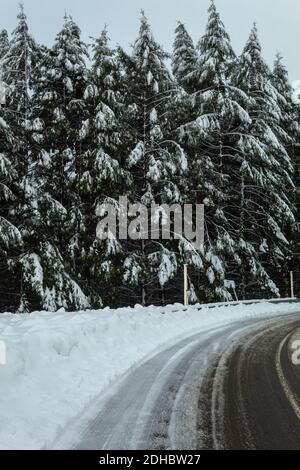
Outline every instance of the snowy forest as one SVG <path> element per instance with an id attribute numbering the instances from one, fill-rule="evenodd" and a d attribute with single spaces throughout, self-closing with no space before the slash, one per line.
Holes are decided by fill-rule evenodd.
<path id="1" fill-rule="evenodd" d="M 179 22 L 175 31 L 173 51 L 167 52 L 156 42 L 145 14 L 142 11 L 137 37 L 130 51 L 112 47 L 107 27 L 88 45 L 82 41 L 80 28 L 67 13 L 51 48 L 38 44 L 30 33 L 24 8 L 20 7 L 16 27 L 11 36 L 5 29 L 0 32 L 0 81 L 6 92 L 0 110 L 0 311 L 20 312 L 95 309 L 103 306 L 160 305 L 183 301 L 183 265 L 188 265 L 190 302 L 209 302 L 228 300 L 234 295 L 226 287 L 225 279 L 235 280 L 239 299 L 289 296 L 289 271 L 296 271 L 299 258 L 299 204 L 300 108 L 292 99 L 292 88 L 281 56 L 277 54 L 272 70 L 263 58 L 255 24 L 240 56 L 236 55 L 216 7 L 212 1 L 209 9 L 206 29 L 198 43 L 194 44 L 184 24 Z M 121 195 L 126 195 L 132 203 L 157 204 L 205 204 L 205 243 L 201 250 L 190 250 L 186 240 L 102 240 L 96 239 L 97 207 L 105 202 L 117 207 Z"/>

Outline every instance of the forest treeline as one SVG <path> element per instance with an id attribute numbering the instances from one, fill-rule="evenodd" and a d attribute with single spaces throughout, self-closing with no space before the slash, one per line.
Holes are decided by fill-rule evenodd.
<path id="1" fill-rule="evenodd" d="M 167 54 L 156 41 L 144 12 L 141 16 L 139 32 L 130 52 L 112 47 L 106 27 L 89 47 L 82 41 L 80 29 L 70 16 L 66 16 L 51 48 L 38 44 L 30 33 L 25 12 L 21 6 L 16 28 L 10 37 L 5 29 L 0 34 L 0 63 L 2 92 L 6 88 L 0 109 L 0 311 L 26 312 L 37 310 L 76 310 L 106 306 L 117 307 L 138 304 L 149 305 L 183 301 L 183 265 L 188 264 L 190 302 L 206 302 L 228 300 L 234 294 L 226 288 L 225 279 L 236 280 L 238 298 L 288 296 L 288 272 L 297 270 L 299 256 L 299 181 L 300 141 L 299 106 L 293 102 L 291 85 L 281 57 L 277 55 L 272 71 L 263 58 L 256 25 L 252 30 L 242 53 L 237 57 L 213 1 L 209 7 L 207 28 L 198 43 L 194 44 L 184 24 L 177 24 L 172 54 Z M 121 195 L 126 195 L 131 203 L 155 204 L 205 204 L 205 244 L 200 250 L 191 250 L 187 240 L 101 240 L 96 238 L 97 208 L 102 204 L 111 204 L 117 209 Z"/>

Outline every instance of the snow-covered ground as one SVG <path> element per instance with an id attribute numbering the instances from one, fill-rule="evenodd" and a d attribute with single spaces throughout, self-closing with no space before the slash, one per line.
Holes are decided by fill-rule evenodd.
<path id="1" fill-rule="evenodd" d="M 57 436 L 68 423 L 91 404 L 100 395 L 106 392 L 115 381 L 132 368 L 167 346 L 188 335 L 240 319 L 293 312 L 299 310 L 299 304 L 277 304 L 260 303 L 255 305 L 231 306 L 212 309 L 191 307 L 184 310 L 179 304 L 161 308 L 156 307 L 112 310 L 108 309 L 97 311 L 71 313 L 34 313 L 30 315 L 14 315 L 7 313 L 0 316 L 0 340 L 5 342 L 7 349 L 7 364 L 0 366 L 0 449 L 34 449 L 49 448 Z"/>

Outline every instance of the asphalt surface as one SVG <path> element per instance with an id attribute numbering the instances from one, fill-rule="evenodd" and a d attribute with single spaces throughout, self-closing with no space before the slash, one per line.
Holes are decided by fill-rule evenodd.
<path id="1" fill-rule="evenodd" d="M 300 450 L 300 366 L 293 365 L 291 358 L 290 338 L 300 325 L 300 320 L 284 320 L 277 324 L 260 329 L 256 332 L 244 336 L 223 353 L 208 370 L 202 385 L 200 395 L 202 400 L 199 420 L 206 431 L 201 444 L 202 448 L 213 449 L 235 449 L 290 450 Z"/>
<path id="2" fill-rule="evenodd" d="M 114 394 L 106 399 L 96 417 L 81 428 L 72 449 L 115 450 L 145 449 L 154 450 L 249 449 L 300 449 L 300 390 L 300 366 L 293 366 L 291 359 L 291 337 L 300 326 L 300 311 L 299 314 L 265 319 L 241 321 L 200 333 L 182 341 L 150 359 L 127 376 L 118 387 Z"/>

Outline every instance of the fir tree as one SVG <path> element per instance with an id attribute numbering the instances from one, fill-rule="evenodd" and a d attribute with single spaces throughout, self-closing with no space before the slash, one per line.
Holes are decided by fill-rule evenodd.
<path id="1" fill-rule="evenodd" d="M 278 54 L 272 73 L 263 58 L 255 26 L 240 57 L 236 58 L 228 35 L 212 0 L 205 33 L 196 48 L 184 25 L 180 22 L 176 29 L 172 61 L 173 77 L 165 63 L 170 58 L 154 39 L 146 17 L 142 14 L 140 30 L 131 54 L 111 48 L 106 28 L 93 45 L 93 58 L 90 70 L 86 68 L 87 46 L 82 42 L 79 28 L 68 15 L 52 49 L 38 45 L 30 34 L 24 9 L 21 5 L 17 24 L 10 41 L 6 30 L 0 31 L 0 80 L 6 91 L 6 100 L 0 104 L 0 310 L 24 312 L 38 310 L 77 310 L 91 307 L 163 303 L 181 300 L 183 263 L 189 265 L 191 300 L 214 301 L 232 298 L 224 285 L 225 278 L 236 279 L 239 298 L 277 296 L 288 293 L 288 271 L 297 269 L 299 253 L 300 174 L 299 125 L 299 106 L 294 104 L 287 72 Z M 120 215 L 119 197 L 125 193 L 137 212 L 129 216 L 129 222 L 139 214 L 140 203 L 144 204 L 159 229 L 146 240 L 137 232 L 135 239 L 99 240 L 96 236 L 97 221 L 105 214 L 99 210 L 105 204 L 113 206 Z M 205 204 L 205 244 L 197 250 L 183 237 L 177 237 L 175 223 L 170 224 L 171 240 L 163 238 L 166 213 L 151 206 L 176 203 Z"/>
<path id="2" fill-rule="evenodd" d="M 280 54 L 277 54 L 274 64 L 273 72 L 271 76 L 271 80 L 279 95 L 278 103 L 281 111 L 280 122 L 280 127 L 285 133 L 279 132 L 278 136 L 281 140 L 292 162 L 293 172 L 290 165 L 285 165 L 285 169 L 289 177 L 296 182 L 296 188 L 292 185 L 287 185 L 286 190 L 290 201 L 295 204 L 298 211 L 296 220 L 299 220 L 299 181 L 298 164 L 300 157 L 300 130 L 297 106 L 293 101 L 293 90 L 290 83 L 287 70 L 283 63 L 283 60 Z M 295 224 L 288 224 L 285 228 L 285 236 L 291 241 L 292 245 L 291 249 L 292 251 L 290 259 L 286 260 L 283 266 L 280 276 L 287 281 L 282 283 L 285 290 L 284 294 L 288 296 L 290 292 L 289 287 L 289 278 L 288 273 L 292 270 L 296 271 L 299 251 L 299 227 Z"/>
<path id="3" fill-rule="evenodd" d="M 3 60 L 4 81 L 12 88 L 12 98 L 10 104 L 10 108 L 14 115 L 14 122 L 18 125 L 24 124 L 29 114 L 31 101 L 30 97 L 35 69 L 37 65 L 37 46 L 34 40 L 30 34 L 27 22 L 27 18 L 24 11 L 23 5 L 21 3 L 18 18 L 18 23 L 16 28 L 13 32 L 9 47 Z"/>
<path id="4" fill-rule="evenodd" d="M 258 285 L 265 291 L 279 296 L 278 288 L 270 276 L 274 275 L 273 271 L 278 270 L 290 252 L 290 247 L 285 235 L 285 226 L 294 224 L 293 206 L 288 196 L 293 189 L 291 177 L 293 167 L 289 156 L 281 140 L 287 136 L 281 125 L 282 114 L 280 109 L 279 102 L 282 98 L 271 83 L 271 74 L 261 55 L 261 49 L 257 36 L 257 29 L 254 27 L 241 57 L 238 62 L 236 74 L 236 82 L 252 100 L 248 110 L 251 121 L 239 138 L 236 149 L 242 160 L 240 171 L 241 178 L 240 186 L 239 231 L 240 235 L 239 246 L 239 254 L 242 259 L 241 280 L 243 297 L 246 293 L 251 296 L 251 284 Z"/>
<path id="5" fill-rule="evenodd" d="M 30 200 L 32 190 L 28 180 L 30 148 L 28 138 L 27 127 L 31 104 L 30 94 L 31 90 L 34 65 L 35 43 L 29 34 L 26 17 L 22 4 L 21 6 L 17 26 L 13 33 L 11 41 L 2 60 L 2 69 L 4 81 L 8 85 L 7 94 L 3 109 L 5 116 L 5 127 L 6 139 L 10 146 L 5 148 L 5 152 L 2 156 L 3 160 L 2 169 L 6 175 L 7 168 L 11 168 L 11 173 L 7 178 L 7 188 L 11 190 L 11 197 L 6 202 L 7 221 L 15 220 L 20 239 L 22 242 L 21 247 L 18 251 L 14 250 L 13 254 L 7 253 L 7 265 L 9 269 L 9 279 L 13 276 L 16 282 L 12 282 L 15 297 L 15 308 L 25 312 L 30 307 L 26 291 L 30 282 L 26 283 L 26 276 L 22 267 L 23 260 L 28 248 L 26 243 L 31 219 Z"/>
<path id="6" fill-rule="evenodd" d="M 196 51 L 193 42 L 186 29 L 183 23 L 179 22 L 177 27 L 175 31 L 175 39 L 173 48 L 172 65 L 172 69 L 174 76 L 181 87 L 188 91 L 189 87 L 190 74 L 194 71 L 197 58 Z"/>
<path id="7" fill-rule="evenodd" d="M 0 158 L 0 258 L 0 283 L 1 301 L 0 306 L 1 310 L 9 307 L 12 311 L 18 309 L 18 292 L 20 285 L 20 281 L 11 266 L 12 259 L 20 255 L 22 247 L 22 236 L 20 230 L 20 221 L 16 210 L 21 194 L 21 178 L 17 170 L 15 163 L 12 159 L 12 149 L 17 147 L 17 143 L 12 131 L 5 119 L 5 111 L 4 107 L 0 107 L 0 143 L 1 147 Z"/>
<path id="8" fill-rule="evenodd" d="M 251 120 L 244 108 L 248 97 L 236 87 L 231 86 L 230 75 L 232 66 L 235 56 L 231 46 L 230 40 L 213 2 L 209 9 L 208 24 L 204 35 L 199 42 L 198 47 L 199 56 L 194 69 L 190 76 L 190 81 L 192 93 L 183 97 L 179 106 L 178 114 L 181 121 L 178 129 L 180 138 L 189 158 L 188 190 L 186 196 L 190 201 L 205 204 L 206 240 L 204 248 L 190 264 L 194 269 L 195 283 L 198 287 L 197 291 L 199 300 L 210 301 L 215 299 L 224 300 L 231 296 L 224 287 L 227 265 L 227 260 L 234 257 L 234 240 L 231 233 L 230 216 L 227 211 L 230 201 L 229 186 L 229 175 L 231 168 L 231 149 L 235 138 L 237 123 L 246 123 Z"/>
<path id="9" fill-rule="evenodd" d="M 82 223 L 82 217 L 78 203 L 78 195 L 74 194 L 72 188 L 73 175 L 71 168 L 80 151 L 79 133 L 81 126 L 81 115 L 84 110 L 84 101 L 83 96 L 86 85 L 86 77 L 85 58 L 88 52 L 80 37 L 80 30 L 71 18 L 65 17 L 63 29 L 58 35 L 52 50 L 42 49 L 42 57 L 41 66 L 34 92 L 32 113 L 31 117 L 32 127 L 33 166 L 31 178 L 34 189 L 34 199 L 35 216 L 31 242 L 37 247 L 35 256 L 26 258 L 27 265 L 36 265 L 35 272 L 41 272 L 41 281 L 38 285 L 40 301 L 45 309 L 56 310 L 62 307 L 69 310 L 88 307 L 89 302 L 79 286 L 78 274 L 73 265 L 72 248 L 75 235 Z"/>
<path id="10" fill-rule="evenodd" d="M 4 30 L 0 31 L 0 65 L 9 49 L 9 40 L 8 33 L 6 29 L 2 29 Z"/>
<path id="11" fill-rule="evenodd" d="M 170 104 L 173 100 L 173 94 L 177 92 L 165 64 L 166 54 L 154 39 L 150 27 L 143 13 L 138 37 L 134 44 L 132 56 L 127 58 L 125 79 L 127 88 L 127 127 L 130 131 L 126 168 L 132 173 L 133 181 L 129 196 L 131 203 L 142 203 L 150 209 L 152 204 L 170 204 L 182 201 L 179 182 L 186 169 L 186 157 L 180 145 L 172 139 L 168 120 Z M 127 256 L 124 265 L 124 284 L 131 287 L 131 299 L 139 300 L 144 305 L 152 302 L 158 291 L 163 299 L 165 288 L 176 275 L 180 261 L 175 253 L 179 250 L 172 243 L 146 240 L 137 240 L 136 242 L 128 241 L 125 251 Z M 141 293 L 139 298 L 134 292 Z"/>
<path id="12" fill-rule="evenodd" d="M 208 22 L 206 27 L 206 31 L 198 43 L 197 46 L 199 57 L 197 68 L 194 75 L 197 81 L 198 89 L 204 90 L 211 89 L 213 84 L 217 88 L 222 85 L 228 75 L 228 68 L 235 58 L 235 54 L 232 48 L 229 36 L 225 29 L 224 25 L 217 10 L 213 0 L 211 0 L 211 4 L 208 11 Z"/>
<path id="13" fill-rule="evenodd" d="M 24 9 L 22 4 L 20 4 L 20 10 L 17 19 L 17 26 L 13 32 L 11 40 L 7 51 L 2 60 L 3 80 L 8 87 L 10 93 L 9 104 L 6 108 L 7 114 L 7 121 L 21 144 L 12 152 L 17 152 L 18 167 L 21 172 L 22 177 L 26 177 L 30 169 L 32 148 L 30 144 L 30 135 L 33 127 L 39 127 L 39 122 L 31 122 L 32 98 L 33 89 L 38 68 L 40 56 L 40 50 L 36 43 L 30 34 Z"/>
<path id="14" fill-rule="evenodd" d="M 97 208 L 102 204 L 110 204 L 114 207 L 118 207 L 118 197 L 122 195 L 131 180 L 122 167 L 122 148 L 124 141 L 122 118 L 124 111 L 124 105 L 121 74 L 115 50 L 110 49 L 108 35 L 105 27 L 99 39 L 95 40 L 93 47 L 94 56 L 88 84 L 84 93 L 85 111 L 80 132 L 81 144 L 81 153 L 75 160 L 72 169 L 75 175 L 74 182 L 74 192 L 79 195 L 80 207 L 83 218 L 83 223 L 73 240 L 74 244 L 73 256 L 81 273 L 81 277 L 90 292 L 94 305 L 101 303 L 100 293 L 105 303 L 111 306 L 116 304 L 118 290 L 120 286 L 121 272 L 122 246 L 118 241 L 108 239 L 104 241 L 96 240 Z"/>

